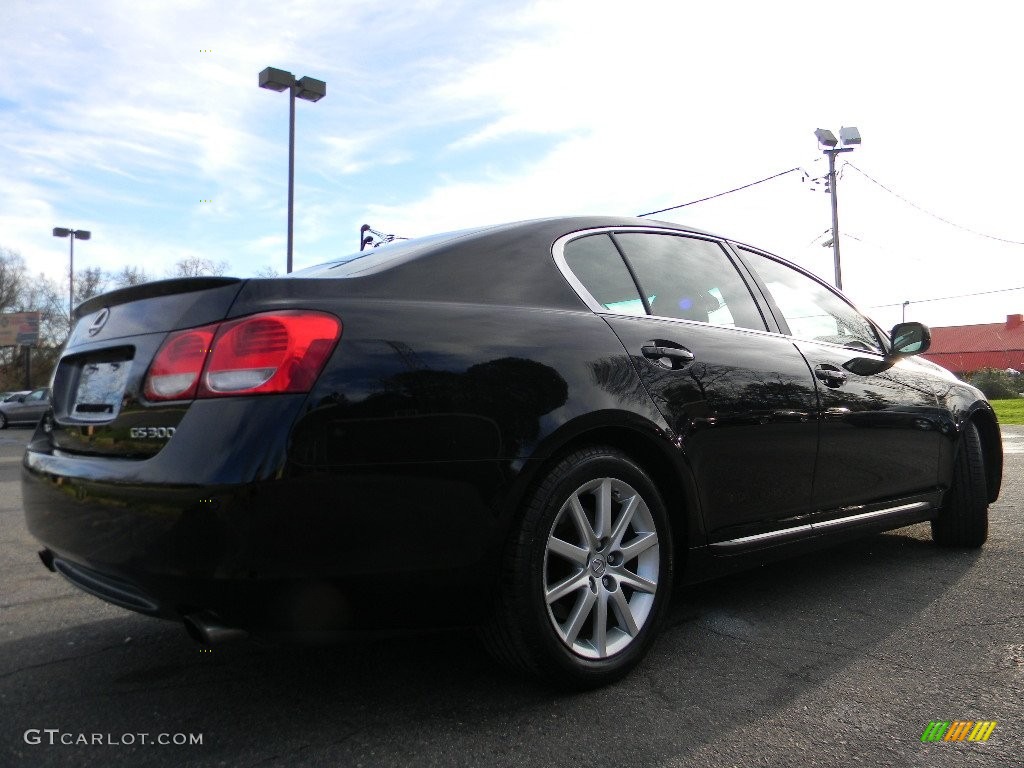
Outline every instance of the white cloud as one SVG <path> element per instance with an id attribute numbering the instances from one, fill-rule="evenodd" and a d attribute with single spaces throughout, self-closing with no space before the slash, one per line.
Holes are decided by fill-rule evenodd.
<path id="1" fill-rule="evenodd" d="M 66 244 L 49 236 L 53 225 L 93 228 L 96 236 L 80 250 L 83 265 L 151 264 L 158 273 L 188 254 L 229 260 L 240 273 L 268 264 L 283 269 L 287 150 L 287 98 L 256 88 L 256 73 L 269 64 L 328 81 L 327 99 L 297 106 L 296 259 L 355 247 L 359 223 L 404 235 L 559 213 L 636 213 L 702 197 L 820 158 L 811 130 L 857 123 L 865 136 L 852 161 L 912 200 L 973 228 L 1024 241 L 1014 186 L 1023 162 L 1004 145 L 1024 110 L 1014 95 L 1021 8 L 1011 5 L 966 8 L 939 3 L 861 4 L 852 12 L 813 4 L 633 2 L 400 2 L 297 0 L 286 4 L 194 1 L 157 6 L 102 0 L 82 4 L 13 0 L 0 33 L 7 73 L 0 83 L 0 245 L 16 248 L 55 277 L 66 269 Z M 1013 280 L 1022 250 L 986 242 L 925 217 L 850 171 L 840 184 L 846 286 L 866 305 L 937 296 Z M 831 251 L 808 243 L 829 224 L 828 197 L 808 193 L 794 176 L 665 215 L 778 250 L 825 276 L 831 276 Z M 1024 304 L 1024 295 L 1006 294 L 979 306 L 935 303 L 935 318 L 980 317 Z"/>

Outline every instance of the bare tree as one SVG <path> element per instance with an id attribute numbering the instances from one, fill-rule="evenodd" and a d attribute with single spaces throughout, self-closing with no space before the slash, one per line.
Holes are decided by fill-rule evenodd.
<path id="1" fill-rule="evenodd" d="M 41 313 L 40 332 L 40 346 L 60 347 L 67 340 L 69 325 L 67 299 L 67 293 L 59 283 L 40 273 L 35 279 L 26 279 L 25 288 L 21 294 L 19 311 L 37 311 Z"/>
<path id="2" fill-rule="evenodd" d="M 21 294 L 24 288 L 26 271 L 24 260 L 19 253 L 6 248 L 0 247 L 0 311 L 10 311 L 19 304 Z"/>
<path id="3" fill-rule="evenodd" d="M 33 384 L 40 384 L 49 378 L 57 353 L 67 337 L 68 322 L 66 304 L 66 294 L 61 289 L 59 284 L 42 274 L 35 278 L 30 277 L 21 255 L 11 249 L 0 247 L 0 312 L 18 312 L 37 311 L 41 313 L 40 334 L 39 344 L 33 352 Z M 25 385 L 22 351 L 16 347 L 2 347 L 0 351 L 0 389 L 19 388 Z"/>
<path id="4" fill-rule="evenodd" d="M 226 261 L 213 262 L 213 260 L 196 256 L 184 258 L 175 263 L 174 267 L 168 272 L 169 277 L 186 277 L 223 275 L 231 265 Z"/>
<path id="5" fill-rule="evenodd" d="M 254 276 L 258 278 L 274 278 L 279 277 L 279 273 L 274 268 L 270 267 L 262 267 L 256 271 Z"/>
<path id="6" fill-rule="evenodd" d="M 142 268 L 133 266 L 125 266 L 119 271 L 110 275 L 110 279 L 114 287 L 119 288 L 131 286 L 149 282 L 153 279 Z"/>
<path id="7" fill-rule="evenodd" d="M 107 289 L 108 277 L 100 267 L 88 267 L 83 270 L 76 272 L 75 281 L 74 302 L 76 306 L 86 300 L 102 293 Z"/>

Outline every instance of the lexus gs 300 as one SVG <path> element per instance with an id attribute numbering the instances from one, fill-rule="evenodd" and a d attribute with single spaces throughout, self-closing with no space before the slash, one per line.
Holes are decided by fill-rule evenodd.
<path id="1" fill-rule="evenodd" d="M 73 332 L 52 378 L 52 403 L 32 437 L 23 461 L 24 503 L 29 529 L 42 544 L 42 563 L 100 599 L 146 614 L 182 621 L 204 643 L 243 633 L 309 636 L 430 626 L 475 626 L 498 660 L 565 687 L 591 687 L 619 679 L 640 661 L 654 639 L 674 588 L 730 570 L 855 537 L 927 521 L 938 546 L 979 548 L 986 539 L 988 506 L 1000 492 L 1002 457 L 998 422 L 982 393 L 920 357 L 931 340 L 926 326 L 908 321 L 886 333 L 831 286 L 765 250 L 691 228 L 633 218 L 579 217 L 529 221 L 440 235 L 368 249 L 276 279 L 197 278 L 162 281 L 110 292 L 79 305 Z"/>

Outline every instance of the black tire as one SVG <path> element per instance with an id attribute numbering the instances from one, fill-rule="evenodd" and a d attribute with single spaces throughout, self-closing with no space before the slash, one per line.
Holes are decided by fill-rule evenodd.
<path id="1" fill-rule="evenodd" d="M 8 425 L 8 420 L 6 416 L 0 411 L 0 429 L 6 429 Z"/>
<path id="2" fill-rule="evenodd" d="M 966 422 L 962 428 L 955 457 L 951 487 L 946 494 L 942 509 L 931 525 L 933 539 L 937 544 L 948 547 L 975 548 L 981 547 L 987 539 L 988 525 L 988 496 L 983 453 L 980 436 L 973 422 Z"/>
<path id="3" fill-rule="evenodd" d="M 559 687 L 578 689 L 594 688 L 620 679 L 639 663 L 650 648 L 670 599 L 673 577 L 672 537 L 665 506 L 653 482 L 643 469 L 623 453 L 608 447 L 591 447 L 575 451 L 561 459 L 531 493 L 519 524 L 512 534 L 504 555 L 495 615 L 481 633 L 488 650 L 504 665 L 534 674 Z"/>

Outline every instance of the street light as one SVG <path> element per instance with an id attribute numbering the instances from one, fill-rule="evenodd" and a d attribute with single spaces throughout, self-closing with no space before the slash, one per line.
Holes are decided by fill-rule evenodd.
<path id="1" fill-rule="evenodd" d="M 73 319 L 73 282 L 74 278 L 73 265 L 74 239 L 87 240 L 91 238 L 91 231 L 81 230 L 73 230 L 69 228 L 55 227 L 52 231 L 53 236 L 58 237 L 68 237 L 70 249 L 69 266 L 69 335 Z"/>
<path id="2" fill-rule="evenodd" d="M 853 151 L 856 145 L 861 144 L 861 137 L 859 131 L 856 127 L 841 127 L 840 132 L 840 137 L 838 141 L 832 131 L 825 129 L 816 129 L 814 133 L 820 144 L 824 147 L 823 152 L 829 159 L 829 189 L 831 196 L 832 224 L 832 242 L 834 257 L 835 284 L 838 289 L 842 290 L 838 222 L 838 212 L 837 191 L 835 171 L 835 156 L 840 153 Z M 841 142 L 843 147 L 836 147 Z"/>
<path id="3" fill-rule="evenodd" d="M 326 82 L 305 76 L 297 80 L 291 72 L 269 67 L 259 73 L 259 87 L 278 92 L 288 90 L 290 94 L 289 145 L 288 209 L 287 214 L 287 272 L 292 273 L 293 257 L 293 217 L 294 185 L 295 97 L 312 102 L 320 101 L 326 94 Z"/>

